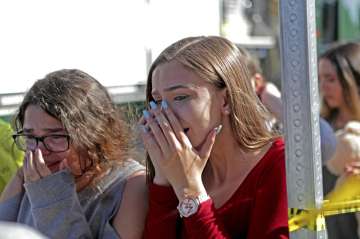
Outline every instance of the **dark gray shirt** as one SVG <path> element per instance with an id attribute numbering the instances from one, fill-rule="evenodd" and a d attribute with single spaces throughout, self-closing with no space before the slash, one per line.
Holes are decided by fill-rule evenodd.
<path id="1" fill-rule="evenodd" d="M 110 223 L 120 206 L 123 192 L 127 177 L 137 171 L 145 169 L 144 167 L 135 161 L 130 160 L 120 165 L 114 165 L 104 177 L 94 186 L 89 186 L 77 194 L 73 177 L 67 170 L 60 171 L 32 183 L 24 184 L 25 193 L 19 194 L 11 198 L 0 204 L 0 220 L 19 222 L 35 228 L 45 235 L 51 238 L 120 238 L 120 237 Z"/>

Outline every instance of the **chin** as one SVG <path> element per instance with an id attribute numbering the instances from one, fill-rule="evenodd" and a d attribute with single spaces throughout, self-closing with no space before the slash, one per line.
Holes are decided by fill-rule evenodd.
<path id="1" fill-rule="evenodd" d="M 47 165 L 47 166 L 51 172 L 52 173 L 58 172 L 60 168 L 60 162 L 57 162 L 57 163 L 49 165 Z"/>
<path id="2" fill-rule="evenodd" d="M 338 103 L 336 101 L 329 99 L 331 100 L 327 99 L 326 102 L 328 106 L 332 108 L 336 108 L 339 107 Z"/>
<path id="3" fill-rule="evenodd" d="M 340 108 L 339 107 L 339 105 L 337 104 L 328 103 L 328 106 L 332 109 Z"/>

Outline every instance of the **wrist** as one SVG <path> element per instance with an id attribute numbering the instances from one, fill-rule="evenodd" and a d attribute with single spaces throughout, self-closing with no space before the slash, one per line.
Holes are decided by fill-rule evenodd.
<path id="1" fill-rule="evenodd" d="M 23 169 L 22 167 L 18 169 L 15 175 L 17 179 L 18 180 L 22 182 L 24 182 L 24 178 Z"/>
<path id="2" fill-rule="evenodd" d="M 195 197 L 189 196 L 179 201 L 179 203 L 177 207 L 177 209 L 180 215 L 180 217 L 189 217 L 195 214 L 199 211 L 200 205 L 204 202 L 210 199 L 209 195 L 207 194 L 201 194 Z"/>
<path id="3" fill-rule="evenodd" d="M 170 186 L 169 182 L 165 179 L 166 178 L 160 177 L 155 175 L 154 180 L 153 178 L 153 183 L 157 185 L 164 186 Z"/>
<path id="4" fill-rule="evenodd" d="M 206 189 L 205 188 L 201 181 L 201 183 L 189 185 L 177 188 L 178 189 L 174 189 L 175 192 L 180 202 L 186 198 L 193 198 L 205 195 L 207 195 Z"/>

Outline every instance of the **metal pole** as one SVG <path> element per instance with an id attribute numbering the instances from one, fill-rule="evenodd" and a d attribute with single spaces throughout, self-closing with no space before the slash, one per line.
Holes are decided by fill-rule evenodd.
<path id="1" fill-rule="evenodd" d="M 320 208 L 323 199 L 320 143 L 319 128 L 319 102 L 317 78 L 317 59 L 315 29 L 315 0 L 281 0 L 280 5 L 281 49 L 282 83 L 282 91 L 284 102 L 284 123 L 285 129 L 287 184 L 289 207 L 302 209 L 311 208 Z M 301 229 L 290 234 L 290 238 L 327 238 L 326 230 L 317 230 Z"/>

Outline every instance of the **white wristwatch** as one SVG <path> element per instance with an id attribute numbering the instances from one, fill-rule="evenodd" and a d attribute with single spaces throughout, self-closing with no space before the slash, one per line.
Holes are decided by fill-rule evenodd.
<path id="1" fill-rule="evenodd" d="M 200 204 L 210 198 L 207 194 L 202 194 L 196 197 L 187 197 L 180 201 L 177 207 L 178 210 L 181 217 L 188 217 L 194 214 L 198 211 L 199 207 Z"/>

